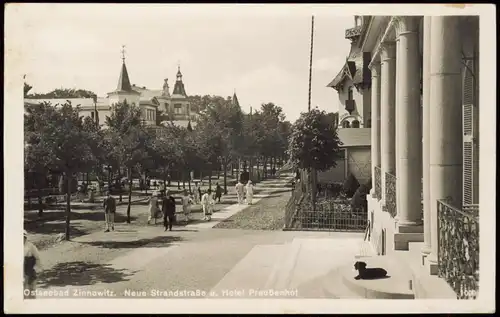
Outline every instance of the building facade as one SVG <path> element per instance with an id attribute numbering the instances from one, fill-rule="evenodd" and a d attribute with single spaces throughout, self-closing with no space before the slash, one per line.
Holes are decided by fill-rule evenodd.
<path id="1" fill-rule="evenodd" d="M 420 253 L 417 265 L 430 276 L 438 275 L 440 281 L 446 281 L 458 298 L 475 297 L 478 289 L 479 269 L 479 196 L 479 98 L 479 16 L 363 16 L 353 32 L 359 32 L 359 45 L 364 57 L 370 54 L 369 68 L 371 72 L 371 153 L 372 193 L 367 197 L 371 236 L 370 242 L 378 255 L 390 255 L 396 252 L 418 248 Z"/>
<path id="2" fill-rule="evenodd" d="M 361 32 L 362 28 L 362 18 L 355 15 L 355 26 L 346 30 L 345 38 L 351 41 L 351 47 L 345 63 L 339 72 L 335 77 L 327 86 L 337 90 L 340 104 L 338 115 L 338 125 L 340 129 L 345 128 L 371 128 L 371 115 L 370 111 L 371 99 L 371 73 L 368 67 L 371 60 L 370 52 L 364 52 L 362 49 Z"/>
<path id="3" fill-rule="evenodd" d="M 106 127 L 106 117 L 111 114 L 113 105 L 125 101 L 134 106 L 140 107 L 143 123 L 149 126 L 154 126 L 158 124 L 157 116 L 158 110 L 162 111 L 174 124 L 185 127 L 189 125 L 195 126 L 195 121 L 199 114 L 191 112 L 189 99 L 182 80 L 182 74 L 179 66 L 177 74 L 177 79 L 171 96 L 169 90 L 168 79 L 164 79 L 164 84 L 162 89 L 149 89 L 131 83 L 125 61 L 125 57 L 122 64 L 117 87 L 114 91 L 108 93 L 106 98 L 99 97 L 95 100 L 91 98 L 49 99 L 25 99 L 25 104 L 36 104 L 44 102 L 48 102 L 53 105 L 64 104 L 69 100 L 73 106 L 78 106 L 81 116 L 96 119 L 102 127 Z"/>

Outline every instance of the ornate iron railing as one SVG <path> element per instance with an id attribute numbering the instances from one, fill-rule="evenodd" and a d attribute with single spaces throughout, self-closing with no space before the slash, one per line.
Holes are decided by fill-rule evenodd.
<path id="1" fill-rule="evenodd" d="M 361 35 L 362 27 L 360 26 L 355 26 L 357 27 L 350 28 L 345 30 L 345 38 L 348 39 L 352 38 L 353 37 L 359 36 Z"/>
<path id="2" fill-rule="evenodd" d="M 298 207 L 303 198 L 303 193 L 301 184 L 296 184 L 294 190 L 293 188 L 292 194 L 285 208 L 285 223 L 284 225 L 285 229 L 291 228 L 295 214 L 297 213 Z"/>
<path id="3" fill-rule="evenodd" d="M 466 206 L 464 210 L 460 210 L 444 200 L 438 200 L 438 207 L 438 275 L 446 280 L 456 293 L 458 299 L 475 299 L 477 295 L 479 283 L 479 232 L 478 205 Z"/>
<path id="4" fill-rule="evenodd" d="M 355 208 L 351 207 L 348 201 L 342 201 L 330 201 L 324 204 L 320 203 L 316 205 L 316 210 L 312 210 L 311 206 L 300 205 L 294 217 L 293 225 L 290 229 L 294 230 L 315 231 L 333 231 L 340 232 L 344 231 L 355 232 L 363 232 L 366 230 L 368 222 L 368 216 L 365 208 Z"/>
<path id="5" fill-rule="evenodd" d="M 375 166 L 375 198 L 378 198 L 376 199 L 381 200 L 382 196 L 382 172 L 380 167 L 379 166 Z"/>
<path id="6" fill-rule="evenodd" d="M 397 178 L 393 175 L 390 173 L 386 172 L 385 175 L 385 202 L 386 210 L 393 218 L 395 217 L 397 212 L 396 185 Z"/>

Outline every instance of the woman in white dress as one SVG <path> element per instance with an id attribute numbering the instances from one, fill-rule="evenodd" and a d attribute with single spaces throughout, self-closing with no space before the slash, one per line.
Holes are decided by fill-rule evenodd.
<path id="1" fill-rule="evenodd" d="M 251 181 L 252 180 L 249 180 L 246 186 L 246 200 L 247 204 L 251 205 L 252 204 L 253 196 L 253 185 Z"/>
<path id="2" fill-rule="evenodd" d="M 186 221 L 188 221 L 190 220 L 189 216 L 191 211 L 191 205 L 193 202 L 192 198 L 190 196 L 187 191 L 188 190 L 184 190 L 183 193 L 182 199 L 183 211 Z"/>
<path id="3" fill-rule="evenodd" d="M 213 212 L 213 206 L 215 202 L 210 188 L 207 192 L 202 196 L 201 203 L 202 204 L 204 220 L 209 221 L 211 220 L 211 216 Z"/>
<path id="4" fill-rule="evenodd" d="M 154 224 L 156 225 L 157 216 L 158 210 L 158 193 L 153 191 L 152 196 L 149 201 L 149 211 L 148 224 L 150 224 L 151 220 L 154 219 Z"/>

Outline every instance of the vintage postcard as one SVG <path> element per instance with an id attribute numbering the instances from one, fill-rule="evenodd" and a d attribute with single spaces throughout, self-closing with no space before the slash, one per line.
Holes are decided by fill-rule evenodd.
<path id="1" fill-rule="evenodd" d="M 493 5 L 481 4 L 154 4 L 12 3 L 5 5 L 4 150 L 5 193 L 4 208 L 4 297 L 7 313 L 425 313 L 495 312 L 495 243 L 496 95 L 496 22 Z"/>

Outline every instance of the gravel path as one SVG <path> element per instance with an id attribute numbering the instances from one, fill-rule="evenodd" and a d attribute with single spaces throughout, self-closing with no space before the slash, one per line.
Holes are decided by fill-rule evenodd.
<path id="1" fill-rule="evenodd" d="M 276 191 L 268 197 L 251 206 L 216 225 L 214 228 L 233 229 L 265 230 L 282 230 L 284 224 L 285 208 L 288 201 L 291 195 L 291 191 Z"/>

